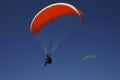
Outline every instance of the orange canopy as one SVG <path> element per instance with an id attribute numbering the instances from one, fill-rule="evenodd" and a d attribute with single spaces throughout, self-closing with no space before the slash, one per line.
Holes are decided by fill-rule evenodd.
<path id="1" fill-rule="evenodd" d="M 53 20 L 61 16 L 68 15 L 76 15 L 82 18 L 83 18 L 83 16 L 82 12 L 78 10 L 73 6 L 69 4 L 65 3 L 54 3 L 56 4 L 52 4 L 44 8 L 40 11 L 38 13 L 33 19 L 31 23 L 30 30 L 32 33 L 33 34 L 37 34 L 38 33 L 41 28 L 42 30 L 42 26 L 43 27 L 48 23 Z"/>

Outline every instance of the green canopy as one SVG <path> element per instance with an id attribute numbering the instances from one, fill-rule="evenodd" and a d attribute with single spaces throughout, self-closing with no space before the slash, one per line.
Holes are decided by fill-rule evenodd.
<path id="1" fill-rule="evenodd" d="M 89 55 L 84 57 L 83 56 L 82 61 L 83 63 L 89 60 L 90 59 L 95 59 L 97 57 L 93 55 Z"/>

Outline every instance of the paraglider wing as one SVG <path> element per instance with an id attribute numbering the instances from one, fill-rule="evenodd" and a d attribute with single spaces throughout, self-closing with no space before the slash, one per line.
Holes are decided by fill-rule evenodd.
<path id="1" fill-rule="evenodd" d="M 82 12 L 78 10 L 73 6 L 69 4 L 65 3 L 55 3 L 53 4 L 52 4 L 44 8 L 39 12 L 38 13 L 33 19 L 31 23 L 30 30 L 32 33 L 32 34 L 36 34 L 40 31 L 38 30 L 41 30 L 43 26 L 44 26 L 51 21 L 59 17 L 66 15 L 76 15 L 81 17 L 79 18 L 83 18 L 83 16 Z"/>
<path id="2" fill-rule="evenodd" d="M 90 59 L 95 59 L 97 57 L 93 55 L 87 55 L 89 56 L 85 56 L 83 59 L 82 57 L 82 61 L 83 63 L 89 60 Z"/>

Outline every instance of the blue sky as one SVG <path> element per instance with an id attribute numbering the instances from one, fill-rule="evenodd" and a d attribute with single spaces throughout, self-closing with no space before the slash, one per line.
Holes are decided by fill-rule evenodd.
<path id="1" fill-rule="evenodd" d="M 120 22 L 119 18 L 120 10 L 119 0 L 64 0 L 49 0 L 51 1 L 45 0 L 1 0 L 0 3 L 0 11 L 1 9 L 0 16 L 0 51 L 0 80 L 55 80 L 91 80 L 89 79 L 96 80 L 120 80 L 120 75 L 119 77 L 120 71 L 120 48 Z M 45 56 L 38 42 L 31 33 L 30 30 L 30 24 L 33 18 L 36 14 L 39 11 L 46 6 L 55 2 L 66 2 L 71 4 L 82 11 L 84 15 L 84 20 L 72 31 L 67 36 L 56 50 L 52 56 L 53 58 L 53 64 L 46 66 L 48 67 L 43 67 L 44 60 Z M 85 56 L 92 54 L 97 56 L 97 58 L 93 61 L 94 63 L 94 67 L 93 71 L 90 71 L 87 64 L 83 64 L 81 63 L 81 59 Z"/>

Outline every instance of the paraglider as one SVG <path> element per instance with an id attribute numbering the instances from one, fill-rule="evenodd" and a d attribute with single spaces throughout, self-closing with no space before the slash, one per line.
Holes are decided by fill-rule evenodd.
<path id="1" fill-rule="evenodd" d="M 83 63 L 89 60 L 90 59 L 95 59 L 97 57 L 93 55 L 89 55 L 84 57 L 83 56 L 82 61 Z"/>
<path id="2" fill-rule="evenodd" d="M 82 63 L 84 63 L 92 59 L 95 59 L 97 57 L 94 55 L 89 55 L 82 58 Z M 90 72 L 92 69 L 93 64 L 91 63 L 89 64 L 90 68 Z"/>
<path id="3" fill-rule="evenodd" d="M 46 66 L 48 64 L 52 64 L 52 60 L 51 56 L 47 54 L 46 57 L 44 66 Z"/>
<path id="4" fill-rule="evenodd" d="M 37 35 L 40 41 L 41 47 L 42 47 L 47 58 L 45 64 L 45 66 L 50 63 L 52 63 L 52 59 L 49 55 L 50 52 L 52 54 L 54 52 L 58 45 L 62 40 L 67 33 L 70 28 L 70 26 L 71 28 L 73 23 L 75 27 L 75 21 L 73 18 L 75 17 L 77 21 L 76 22 L 81 20 L 80 19 L 80 18 L 82 19 L 83 18 L 83 14 L 80 10 L 76 9 L 73 5 L 66 3 L 55 3 L 50 5 L 49 5 L 38 12 L 33 19 L 30 26 L 30 30 L 33 35 Z"/>
<path id="5" fill-rule="evenodd" d="M 33 34 L 37 34 L 40 30 L 41 28 L 42 30 L 42 26 L 43 27 L 50 22 L 55 19 L 65 15 L 74 15 L 79 16 L 82 20 L 83 16 L 82 12 L 78 10 L 73 6 L 69 4 L 65 3 L 55 3 L 53 4 L 52 4 L 44 8 L 40 11 L 38 13 L 33 19 L 31 23 L 30 30 Z"/>

